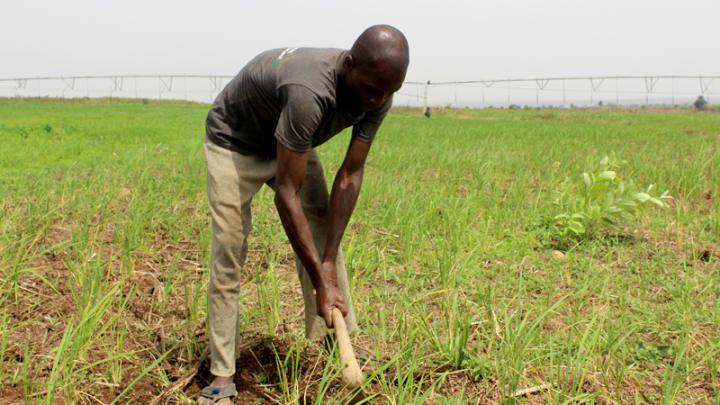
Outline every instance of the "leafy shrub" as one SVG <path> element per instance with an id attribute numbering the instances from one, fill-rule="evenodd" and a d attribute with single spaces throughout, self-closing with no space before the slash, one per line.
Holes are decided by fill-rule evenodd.
<path id="1" fill-rule="evenodd" d="M 631 179 L 624 180 L 617 174 L 627 162 L 619 161 L 612 157 L 605 156 L 592 171 L 582 173 L 582 183 L 570 181 L 568 178 L 561 184 L 554 203 L 560 213 L 552 217 L 546 219 L 545 223 L 550 230 L 553 237 L 559 242 L 581 241 L 593 238 L 603 229 L 618 228 L 624 221 L 638 217 L 652 207 L 663 208 L 667 207 L 666 201 L 671 199 L 667 191 L 657 196 L 653 195 L 653 184 L 640 191 Z"/>
<path id="2" fill-rule="evenodd" d="M 700 111 L 703 111 L 707 109 L 707 102 L 705 98 L 701 95 L 696 100 L 693 104 L 696 109 Z"/>

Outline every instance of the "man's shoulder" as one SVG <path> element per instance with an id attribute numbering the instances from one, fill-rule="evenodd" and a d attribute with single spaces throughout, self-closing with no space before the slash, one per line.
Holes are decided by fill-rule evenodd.
<path id="1" fill-rule="evenodd" d="M 271 69 L 276 69 L 279 74 L 288 73 L 301 72 L 309 70 L 316 71 L 326 69 L 333 70 L 337 69 L 337 61 L 348 51 L 336 48 L 289 47 L 277 48 L 267 50 L 260 53 L 247 63 L 247 66 L 255 68 Z"/>
<path id="2" fill-rule="evenodd" d="M 348 51 L 342 49 L 336 48 L 299 47 L 287 47 L 285 48 L 279 48 L 267 51 L 266 52 L 270 54 L 277 54 L 278 56 L 276 61 L 278 65 L 284 64 L 303 63 L 314 63 L 318 64 L 329 63 L 334 65 L 334 63 L 340 55 Z"/>
<path id="3" fill-rule="evenodd" d="M 338 71 L 342 58 L 346 51 L 341 49 L 331 48 L 295 48 L 291 47 L 280 50 L 272 64 L 277 70 L 277 87 L 292 84 L 301 85 L 320 95 L 328 95 L 334 98 Z"/>

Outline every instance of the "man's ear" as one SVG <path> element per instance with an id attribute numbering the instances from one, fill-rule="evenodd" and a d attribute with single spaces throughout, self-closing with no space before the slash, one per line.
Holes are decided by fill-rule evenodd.
<path id="1" fill-rule="evenodd" d="M 354 59 L 352 55 L 349 54 L 345 56 L 344 63 L 346 70 L 351 70 L 355 67 L 355 63 Z"/>

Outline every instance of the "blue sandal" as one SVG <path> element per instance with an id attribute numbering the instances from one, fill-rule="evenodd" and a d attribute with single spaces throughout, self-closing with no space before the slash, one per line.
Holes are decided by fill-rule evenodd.
<path id="1" fill-rule="evenodd" d="M 233 402 L 234 398 L 237 394 L 236 388 L 234 383 L 230 383 L 221 387 L 216 387 L 208 386 L 202 389 L 200 396 L 202 398 L 208 399 L 212 401 L 211 403 L 214 404 L 218 402 L 223 399 L 228 398 Z"/>

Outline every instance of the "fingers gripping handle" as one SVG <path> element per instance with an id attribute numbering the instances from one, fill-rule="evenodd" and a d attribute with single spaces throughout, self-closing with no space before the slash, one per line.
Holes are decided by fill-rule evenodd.
<path id="1" fill-rule="evenodd" d="M 332 311 L 333 325 L 336 334 L 342 370 L 342 379 L 345 384 L 352 387 L 358 387 L 362 382 L 362 373 L 357 362 L 351 343 L 346 325 L 342 314 L 339 309 L 333 307 Z"/>

